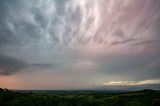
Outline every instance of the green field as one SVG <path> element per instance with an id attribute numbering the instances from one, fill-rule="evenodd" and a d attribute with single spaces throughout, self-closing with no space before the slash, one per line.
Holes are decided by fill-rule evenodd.
<path id="1" fill-rule="evenodd" d="M 160 91 L 150 90 L 146 90 L 125 92 L 97 91 L 87 91 L 83 90 L 79 91 L 46 91 L 20 91 L 12 91 L 5 89 L 0 89 L 0 106 L 160 106 Z"/>

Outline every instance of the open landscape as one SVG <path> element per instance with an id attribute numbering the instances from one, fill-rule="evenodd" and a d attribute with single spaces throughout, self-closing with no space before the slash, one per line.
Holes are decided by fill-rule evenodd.
<path id="1" fill-rule="evenodd" d="M 92 91 L 86 90 L 73 90 L 68 91 L 56 90 L 44 91 L 46 90 L 22 90 L 12 91 L 5 89 L 0 89 L 0 106 L 159 106 L 160 102 L 160 91 L 158 90 L 151 90 L 147 89 L 138 91 L 115 91 L 117 92 L 113 91 L 91 90 Z"/>

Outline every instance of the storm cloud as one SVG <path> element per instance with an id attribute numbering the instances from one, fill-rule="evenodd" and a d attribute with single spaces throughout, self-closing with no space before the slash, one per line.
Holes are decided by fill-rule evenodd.
<path id="1" fill-rule="evenodd" d="M 62 80 L 62 84 L 56 86 L 65 88 L 66 86 L 63 82 L 68 81 L 68 86 L 74 80 L 75 85 L 79 83 L 78 87 L 91 85 L 89 84 L 105 83 L 105 81 L 120 80 L 131 81 L 137 81 L 159 79 L 160 73 L 160 29 L 160 0 L 125 0 L 121 1 L 113 0 L 13 0 L 1 0 L 0 3 L 0 72 L 1 76 L 8 76 L 23 74 L 28 75 L 28 73 L 38 73 L 33 76 L 28 76 L 34 78 L 39 76 L 41 78 L 44 76 L 40 73 L 51 73 L 55 79 L 60 80 L 55 76 L 58 74 Z M 43 75 L 47 77 L 47 74 Z M 40 81 L 44 79 L 39 79 Z"/>
<path id="2" fill-rule="evenodd" d="M 0 57 L 0 74 L 7 75 L 14 74 L 18 72 L 20 70 L 28 66 L 27 63 L 24 62 L 20 60 L 12 58 L 13 57 L 9 57 L 1 54 Z"/>

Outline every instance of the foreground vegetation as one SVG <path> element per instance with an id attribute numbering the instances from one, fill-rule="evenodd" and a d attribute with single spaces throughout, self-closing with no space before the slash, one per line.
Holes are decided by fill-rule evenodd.
<path id="1" fill-rule="evenodd" d="M 94 91 L 95 92 L 77 92 L 79 91 L 74 92 L 66 91 L 71 93 L 64 93 L 63 95 L 63 92 L 60 94 L 53 93 L 53 92 L 49 94 L 50 93 L 46 93 L 24 92 L 10 91 L 6 89 L 1 89 L 0 87 L 0 106 L 160 106 L 160 91 L 149 90 L 145 90 L 132 92 L 111 93 Z"/>

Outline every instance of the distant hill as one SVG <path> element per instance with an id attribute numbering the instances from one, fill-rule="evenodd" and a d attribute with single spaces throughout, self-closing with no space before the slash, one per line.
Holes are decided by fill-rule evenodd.
<path id="1" fill-rule="evenodd" d="M 145 84 L 141 85 L 126 85 L 128 86 L 121 85 L 117 85 L 113 86 L 109 85 L 110 86 L 105 85 L 99 86 L 94 87 L 94 89 L 101 90 L 111 90 L 109 89 L 116 90 L 121 90 L 128 91 L 126 90 L 132 91 L 143 90 L 144 88 L 147 89 L 151 89 L 160 90 L 160 84 Z"/>
<path id="2" fill-rule="evenodd" d="M 50 91 L 44 90 L 33 90 L 29 91 L 25 90 L 17 91 L 11 91 L 7 89 L 4 89 L 0 88 L 0 106 L 160 106 L 160 91 L 158 90 L 144 89 L 144 90 L 128 92 L 110 92 L 103 90 L 88 90 L 62 91 L 58 90 L 56 91 L 48 90 Z"/>

